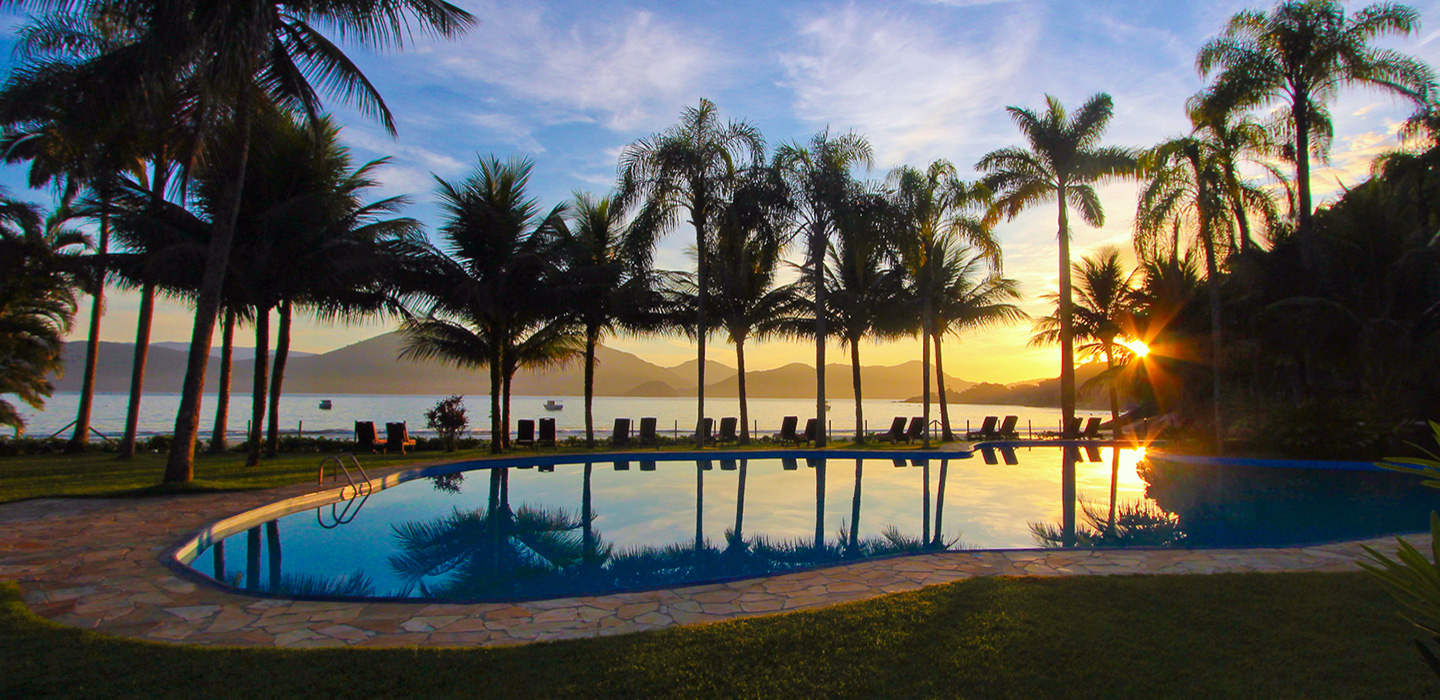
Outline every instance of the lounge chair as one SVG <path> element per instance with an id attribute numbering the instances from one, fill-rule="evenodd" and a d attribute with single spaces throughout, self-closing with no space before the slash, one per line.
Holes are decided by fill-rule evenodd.
<path id="1" fill-rule="evenodd" d="M 780 444 L 798 444 L 800 440 L 796 432 L 798 421 L 798 417 L 794 416 L 785 416 L 782 420 L 781 432 L 775 437 Z"/>
<path id="2" fill-rule="evenodd" d="M 909 465 L 906 460 L 902 458 L 893 458 L 892 461 L 893 466 L 897 468 L 905 468 Z"/>
<path id="3" fill-rule="evenodd" d="M 720 470 L 730 471 L 738 470 L 738 462 L 734 459 L 724 459 L 720 460 Z"/>
<path id="4" fill-rule="evenodd" d="M 1063 439 L 1074 439 L 1078 437 L 1080 433 L 1082 419 L 1079 417 L 1075 417 L 1064 422 L 1062 433 L 1060 437 Z"/>
<path id="5" fill-rule="evenodd" d="M 698 444 L 707 445 L 714 444 L 715 440 L 714 431 L 714 422 L 712 418 L 703 418 L 698 422 L 694 438 Z"/>
<path id="6" fill-rule="evenodd" d="M 717 444 L 721 444 L 729 442 L 738 443 L 737 426 L 738 428 L 738 419 L 734 417 L 726 417 L 721 419 L 719 433 L 716 439 Z"/>
<path id="7" fill-rule="evenodd" d="M 627 460 L 619 460 L 614 463 L 614 471 L 628 471 L 630 468 L 630 462 Z"/>
<path id="8" fill-rule="evenodd" d="M 415 445 L 416 441 L 408 436 L 408 427 L 406 422 L 388 422 L 386 426 L 387 438 L 384 444 L 386 452 L 392 449 L 397 449 L 402 455 L 405 454 L 406 448 Z"/>
<path id="9" fill-rule="evenodd" d="M 1018 457 L 1014 448 L 1009 446 L 1002 446 L 998 448 L 1001 455 L 1002 459 L 1006 465 L 1013 466 L 1018 465 Z"/>
<path id="10" fill-rule="evenodd" d="M 356 447 L 356 451 L 367 450 L 373 453 L 385 450 L 386 442 L 379 439 L 373 421 L 357 421 L 354 428 Z"/>
<path id="11" fill-rule="evenodd" d="M 1018 439 L 1018 432 L 1016 428 L 1018 421 L 1018 416 L 1014 415 L 1007 415 L 1003 420 L 1000 426 L 996 431 L 996 437 L 1003 439 Z"/>
<path id="12" fill-rule="evenodd" d="M 807 421 L 804 433 L 800 439 L 807 444 L 813 444 L 817 442 L 818 432 L 818 420 L 810 417 Z"/>
<path id="13" fill-rule="evenodd" d="M 908 444 L 923 438 L 927 427 L 923 417 L 912 417 L 905 437 Z"/>
<path id="14" fill-rule="evenodd" d="M 531 419 L 521 419 L 517 421 L 517 432 L 516 437 L 513 442 L 516 446 L 535 446 L 535 421 Z"/>
<path id="15" fill-rule="evenodd" d="M 1095 463 L 1101 462 L 1102 458 L 1099 446 L 1091 444 L 1093 445 L 1085 445 L 1084 449 L 1088 462 Z"/>
<path id="16" fill-rule="evenodd" d="M 654 417 L 642 417 L 640 420 L 638 442 L 640 446 L 658 446 L 657 425 L 657 419 Z"/>
<path id="17" fill-rule="evenodd" d="M 971 440 L 992 439 L 997 435 L 996 430 L 996 425 L 999 420 L 997 416 L 986 416 L 979 430 L 967 432 L 966 439 Z"/>
<path id="18" fill-rule="evenodd" d="M 903 416 L 894 418 L 890 427 L 886 433 L 876 435 L 876 440 L 882 442 L 897 443 L 905 438 L 906 419 Z"/>
<path id="19" fill-rule="evenodd" d="M 806 464 L 808 468 L 818 468 L 824 466 L 824 459 L 817 457 L 806 457 Z"/>
<path id="20" fill-rule="evenodd" d="M 1086 423 L 1084 428 L 1078 437 L 1082 439 L 1100 439 L 1103 437 L 1100 432 L 1100 426 L 1103 420 L 1101 417 L 1090 417 Z"/>
<path id="21" fill-rule="evenodd" d="M 713 471 L 713 465 L 712 460 L 707 459 L 697 460 L 701 469 L 705 471 Z"/>
<path id="22" fill-rule="evenodd" d="M 998 465 L 999 462 L 997 458 L 996 448 L 989 446 L 982 446 L 980 450 L 984 463 L 988 465 Z"/>
<path id="23" fill-rule="evenodd" d="M 798 459 L 790 457 L 786 457 L 782 459 L 783 469 L 789 471 L 798 470 Z"/>
<path id="24" fill-rule="evenodd" d="M 656 471 L 656 462 L 652 460 L 641 460 L 640 463 L 640 471 Z"/>
<path id="25" fill-rule="evenodd" d="M 535 442 L 537 447 L 544 446 L 556 447 L 556 422 L 554 418 L 543 418 L 538 420 L 538 437 Z"/>
<path id="26" fill-rule="evenodd" d="M 631 443 L 631 437 L 630 433 L 631 423 L 630 419 L 626 418 L 615 418 L 611 439 L 611 443 L 613 447 L 629 446 Z"/>

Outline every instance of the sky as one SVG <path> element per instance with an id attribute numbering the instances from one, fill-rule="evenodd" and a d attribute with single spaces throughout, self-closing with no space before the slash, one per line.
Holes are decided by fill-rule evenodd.
<path id="1" fill-rule="evenodd" d="M 617 159 L 627 144 L 675 123 L 682 109 L 705 97 L 718 104 L 723 119 L 747 121 L 761 130 L 770 146 L 804 140 L 821 129 L 865 135 L 875 149 L 875 167 L 863 176 L 880 180 L 895 166 L 951 160 L 967 180 L 980 177 L 971 166 L 990 150 L 1023 143 L 1004 108 L 1013 105 L 1041 110 L 1049 93 L 1074 110 L 1098 91 L 1111 94 L 1116 109 L 1105 143 L 1142 148 L 1188 131 L 1183 102 L 1205 85 L 1193 66 L 1196 52 L 1236 11 L 1266 6 L 1236 1 L 924 0 L 885 2 L 598 2 L 458 0 L 481 24 L 454 42 L 418 37 L 403 50 L 378 53 L 342 44 L 384 96 L 400 130 L 393 139 L 377 123 L 338 102 L 329 101 L 357 162 L 389 156 L 376 196 L 407 195 L 413 200 L 406 213 L 435 228 L 434 177 L 461 179 L 483 154 L 534 159 L 533 194 L 548 208 L 583 189 L 602 195 L 614 186 Z M 1397 146 L 1395 131 L 1410 105 L 1377 91 L 1355 89 L 1332 105 L 1337 132 L 1329 163 L 1316 168 L 1312 181 L 1319 201 L 1363 180 L 1373 156 Z M 1058 375 L 1058 350 L 1028 347 L 1029 323 L 946 338 L 946 373 L 974 381 L 1011 382 Z M 1054 204 L 999 225 L 1006 276 L 1021 280 L 1025 311 L 1037 316 L 1049 313 L 1039 296 L 1055 290 L 1058 267 Z M 1091 229 L 1072 216 L 1074 258 L 1106 245 L 1129 251 L 1137 188 L 1122 182 L 1101 189 L 1106 225 Z M 292 348 L 321 353 L 393 329 L 390 322 L 336 327 L 305 319 L 296 321 Z M 1409 3 L 1422 14 L 1422 31 L 1411 37 L 1380 42 L 1440 66 L 1440 0 Z M 694 358 L 694 345 L 684 338 L 621 338 L 607 343 L 666 366 Z M 814 360 L 814 345 L 768 341 L 747 349 L 747 368 L 760 369 Z M 111 290 L 101 339 L 133 342 L 138 297 Z M 153 340 L 188 341 L 194 314 L 168 301 L 157 308 Z M 865 364 L 894 364 L 920 358 L 918 339 L 860 346 Z M 661 268 L 687 269 L 694 232 L 684 225 L 663 239 L 656 261 Z M 25 192 L 21 167 L 0 167 L 0 182 L 13 194 L 44 201 L 46 192 Z M 733 351 L 722 338 L 713 342 L 710 357 L 733 365 Z M 82 340 L 89 313 L 87 299 L 70 338 Z M 11 17 L 5 40 L 12 45 L 17 17 Z M 831 347 L 830 362 L 847 361 L 838 347 Z"/>

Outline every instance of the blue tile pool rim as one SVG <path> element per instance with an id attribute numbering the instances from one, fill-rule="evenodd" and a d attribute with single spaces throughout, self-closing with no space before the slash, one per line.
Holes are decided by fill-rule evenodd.
<path id="1" fill-rule="evenodd" d="M 970 443 L 965 450 L 912 450 L 794 449 L 675 451 L 636 451 L 581 454 L 563 453 L 479 458 L 406 469 L 367 481 L 370 495 L 414 480 L 453 473 L 504 468 L 632 461 L 669 461 L 802 458 L 849 459 L 961 460 L 973 458 L 983 448 L 1076 447 L 1115 447 L 1136 443 L 1092 440 L 1013 440 Z M 251 598 L 364 603 L 399 603 L 415 605 L 452 604 L 506 604 L 548 599 L 555 596 L 488 598 L 483 600 L 438 598 L 421 599 L 386 596 L 335 596 L 280 594 L 245 589 L 203 574 L 190 566 L 200 553 L 218 541 L 289 514 L 340 502 L 351 485 L 347 484 L 287 498 L 224 518 L 188 535 L 161 555 L 162 563 L 184 579 L 233 594 Z M 568 597 L 626 594 L 754 580 L 862 563 L 953 552 L 1050 552 L 1056 548 L 1016 547 L 903 552 L 849 561 L 829 562 L 767 573 L 732 576 L 684 583 L 631 588 Z M 1201 457 L 1158 453 L 1148 458 L 1197 466 L 1225 466 L 1356 471 L 1386 471 L 1372 462 Z M 1287 548 L 1303 548 L 1345 541 L 1337 540 L 1293 544 Z M 1178 549 L 1166 547 L 1127 547 L 1126 551 Z M 1220 549 L 1268 549 L 1272 546 L 1228 546 Z M 1202 547 L 1183 547 L 1179 549 L 1213 549 Z"/>

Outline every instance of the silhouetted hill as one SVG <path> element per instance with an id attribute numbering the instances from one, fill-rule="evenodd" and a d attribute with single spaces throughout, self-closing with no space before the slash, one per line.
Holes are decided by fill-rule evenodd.
<path id="1" fill-rule="evenodd" d="M 188 354 L 189 343 L 176 341 L 159 341 L 151 344 L 151 348 L 162 348 Z M 232 348 L 232 353 L 235 360 L 253 360 L 255 353 L 254 346 L 237 346 Z M 218 343 L 211 348 L 210 355 L 213 359 L 221 357 L 222 349 Z M 290 354 L 291 358 L 302 356 L 311 356 L 318 353 L 306 352 L 291 350 Z"/>
<path id="2" fill-rule="evenodd" d="M 947 391 L 947 403 L 960 404 L 1014 405 L 1044 407 L 1058 407 L 1060 403 L 1060 382 L 1058 378 L 1005 385 L 981 382 L 961 391 Z M 1093 392 L 1080 392 L 1077 398 L 1077 406 L 1084 409 L 1101 410 L 1109 408 L 1108 394 L 1098 390 Z M 1078 366 L 1076 374 L 1077 389 L 1104 370 L 1104 366 L 1099 364 Z M 921 397 L 913 395 L 906 401 L 916 403 L 921 402 Z"/>
<path id="3" fill-rule="evenodd" d="M 792 363 L 776 369 L 747 372 L 747 396 L 753 398 L 788 398 L 809 397 L 814 395 L 815 373 L 813 366 L 800 363 Z M 918 360 L 892 366 L 861 367 L 862 395 L 868 399 L 902 399 L 912 394 L 922 384 L 922 365 Z M 826 379 L 826 395 L 829 400 L 853 400 L 852 368 L 847 364 L 827 364 Z M 727 379 L 710 384 L 706 394 L 721 397 L 738 397 L 738 375 L 733 375 Z M 965 388 L 971 386 L 971 382 L 947 376 L 947 387 Z"/>

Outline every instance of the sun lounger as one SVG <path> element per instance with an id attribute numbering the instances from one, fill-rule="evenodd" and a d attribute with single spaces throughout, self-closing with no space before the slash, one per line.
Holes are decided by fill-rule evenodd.
<path id="1" fill-rule="evenodd" d="M 1103 437 L 1100 432 L 1100 426 L 1103 420 L 1101 417 L 1090 417 L 1086 423 L 1084 428 L 1078 437 L 1082 439 L 1100 439 Z"/>
<path id="2" fill-rule="evenodd" d="M 734 443 L 738 443 L 737 427 L 738 427 L 738 419 L 734 417 L 726 417 L 721 419 L 719 433 L 716 439 L 717 444 L 723 444 L 729 442 Z"/>
<path id="3" fill-rule="evenodd" d="M 824 462 L 823 458 L 813 457 L 808 457 L 806 460 L 806 464 L 808 468 L 818 468 L 823 466 Z"/>
<path id="4" fill-rule="evenodd" d="M 906 460 L 902 458 L 892 458 L 892 463 L 894 467 L 899 468 L 904 468 L 908 466 L 908 464 Z"/>
<path id="5" fill-rule="evenodd" d="M 776 437 L 777 441 L 782 445 L 787 444 L 794 445 L 799 443 L 799 437 L 796 432 L 798 421 L 798 417 L 794 416 L 785 416 L 782 420 L 781 432 Z"/>
<path id="6" fill-rule="evenodd" d="M 372 421 L 356 421 L 355 426 L 356 451 L 367 450 L 373 453 L 384 450 L 386 444 L 384 440 L 379 440 L 375 426 Z"/>
<path id="7" fill-rule="evenodd" d="M 652 460 L 641 460 L 640 463 L 640 471 L 656 471 L 656 462 Z"/>
<path id="8" fill-rule="evenodd" d="M 640 420 L 638 442 L 640 446 L 658 446 L 657 425 L 657 419 L 654 417 L 642 417 Z"/>
<path id="9" fill-rule="evenodd" d="M 629 418 L 615 418 L 611 439 L 611 443 L 613 447 L 629 446 L 631 442 L 630 430 L 631 422 Z"/>
<path id="10" fill-rule="evenodd" d="M 720 469 L 726 471 L 732 471 L 737 470 L 738 466 L 737 460 L 733 459 L 722 459 L 720 462 Z"/>
<path id="11" fill-rule="evenodd" d="M 816 444 L 818 435 L 818 423 L 817 419 L 811 418 L 807 420 L 804 434 L 799 438 L 807 444 Z"/>
<path id="12" fill-rule="evenodd" d="M 630 462 L 626 460 L 619 460 L 614 463 L 614 471 L 628 471 L 630 468 Z"/>
<path id="13" fill-rule="evenodd" d="M 982 446 L 980 450 L 984 463 L 988 465 L 998 465 L 998 461 L 996 452 L 996 448 L 988 446 Z"/>
<path id="14" fill-rule="evenodd" d="M 543 418 L 538 420 L 538 436 L 536 440 L 536 447 L 545 446 L 556 447 L 556 422 L 554 418 Z"/>
<path id="15" fill-rule="evenodd" d="M 910 422 L 905 438 L 908 444 L 918 440 L 922 440 L 925 434 L 926 425 L 923 417 L 913 417 Z"/>
<path id="16" fill-rule="evenodd" d="M 535 446 L 535 421 L 531 419 L 521 419 L 517 421 L 517 432 L 516 437 L 513 442 L 517 446 Z"/>
<path id="17" fill-rule="evenodd" d="M 712 418 L 703 418 L 698 423 L 694 437 L 697 443 L 707 445 L 714 444 L 715 440 L 714 431 L 714 422 Z"/>
<path id="18" fill-rule="evenodd" d="M 979 430 L 967 432 L 966 437 L 967 440 L 974 440 L 991 439 L 997 436 L 996 425 L 999 420 L 997 416 L 986 416 Z"/>
<path id="19" fill-rule="evenodd" d="M 408 436 L 408 427 L 406 422 L 388 422 L 386 426 L 387 438 L 384 445 L 386 452 L 393 449 L 398 450 L 401 454 L 405 454 L 406 448 L 415 445 L 416 441 Z"/>
<path id="20" fill-rule="evenodd" d="M 1018 421 L 1018 416 L 1014 415 L 1007 415 L 1004 419 L 1000 426 L 996 431 L 996 437 L 1003 439 L 1018 439 L 1018 432 L 1016 428 Z"/>
<path id="21" fill-rule="evenodd" d="M 705 471 L 713 471 L 713 466 L 712 461 L 707 459 L 697 460 L 701 469 Z"/>
<path id="22" fill-rule="evenodd" d="M 884 442 L 897 443 L 905 438 L 906 419 L 903 416 L 894 418 L 890 427 L 886 433 L 879 434 L 875 436 L 877 441 Z"/>
<path id="23" fill-rule="evenodd" d="M 1065 421 L 1061 436 L 1062 439 L 1074 439 L 1078 437 L 1080 432 L 1082 419 L 1079 416 Z"/>
<path id="24" fill-rule="evenodd" d="M 1092 463 L 1097 463 L 1101 461 L 1102 457 L 1099 446 L 1095 445 L 1086 445 L 1084 448 L 1088 461 Z"/>
<path id="25" fill-rule="evenodd" d="M 783 469 L 789 471 L 798 470 L 798 459 L 790 457 L 786 457 L 782 459 Z"/>

